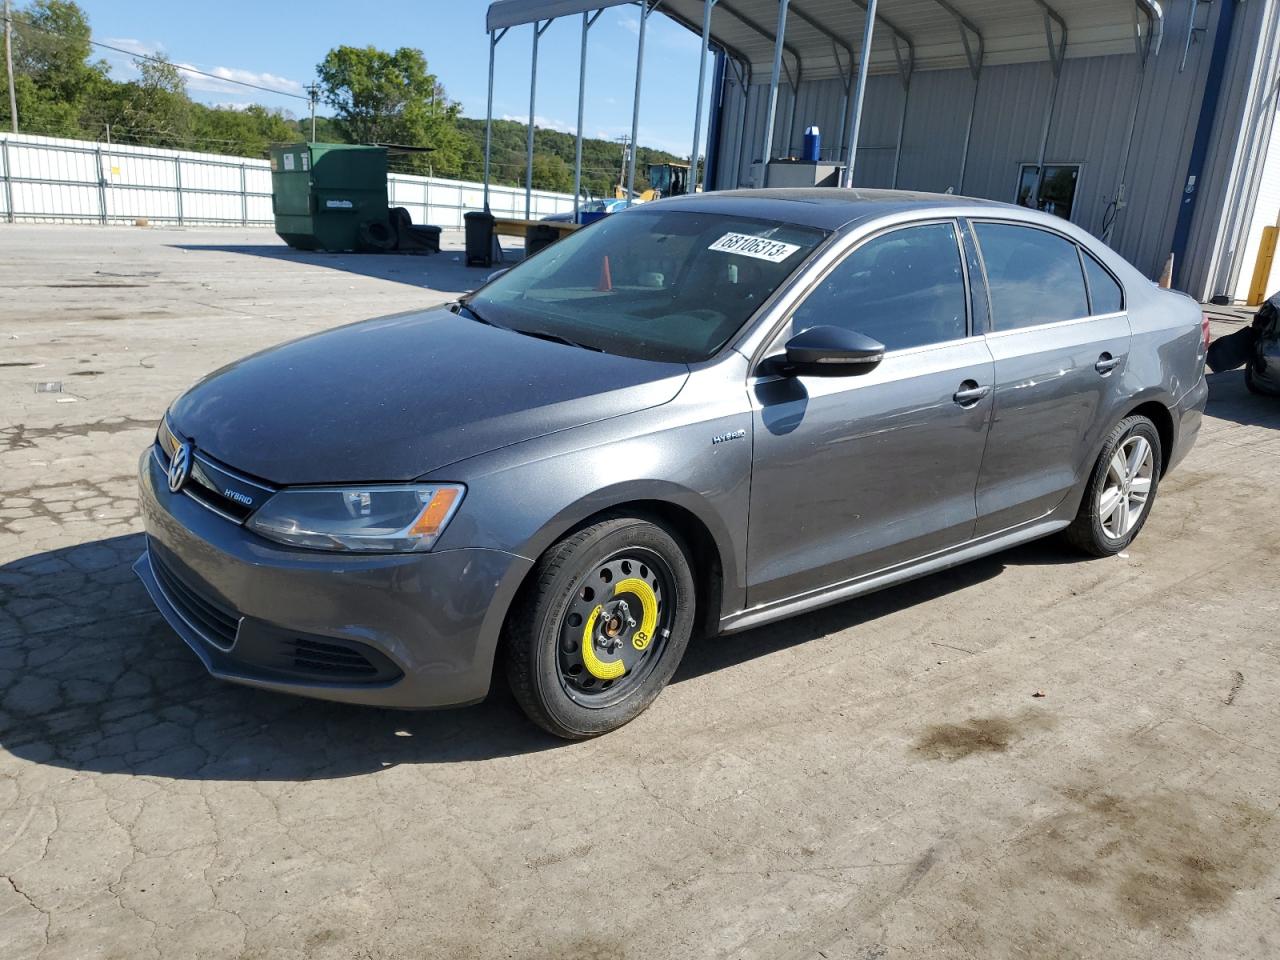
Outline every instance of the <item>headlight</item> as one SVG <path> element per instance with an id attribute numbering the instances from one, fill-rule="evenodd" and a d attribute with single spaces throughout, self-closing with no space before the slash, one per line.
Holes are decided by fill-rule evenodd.
<path id="1" fill-rule="evenodd" d="M 247 522 L 248 527 L 266 538 L 288 545 L 327 550 L 369 552 L 409 552 L 430 550 L 458 508 L 466 489 L 462 485 L 438 484 L 326 488 L 287 489 L 273 495 Z"/>

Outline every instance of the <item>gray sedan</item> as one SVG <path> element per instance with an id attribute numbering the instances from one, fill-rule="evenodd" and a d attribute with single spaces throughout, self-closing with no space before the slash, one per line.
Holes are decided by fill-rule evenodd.
<path id="1" fill-rule="evenodd" d="M 1031 210 L 948 196 L 840 190 L 777 190 L 694 195 L 640 206 L 574 233 L 452 305 L 333 329 L 236 362 L 199 382 L 173 404 L 139 467 L 148 546 L 135 567 L 163 615 L 214 676 L 269 689 L 362 704 L 428 708 L 481 700 L 498 665 L 531 719 L 561 737 L 585 738 L 619 727 L 645 710 L 672 676 L 692 636 L 731 633 L 851 598 L 1052 533 L 1099 557 L 1121 552 L 1143 528 L 1163 477 L 1194 443 L 1206 398 L 1204 320 L 1191 299 L 1155 287 L 1115 253 L 1070 223 Z"/>

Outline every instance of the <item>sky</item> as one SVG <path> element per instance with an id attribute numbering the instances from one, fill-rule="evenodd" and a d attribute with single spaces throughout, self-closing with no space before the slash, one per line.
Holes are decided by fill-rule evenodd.
<path id="1" fill-rule="evenodd" d="M 488 46 L 484 0 L 370 0 L 356 4 L 334 0 L 286 3 L 275 0 L 223 0 L 217 4 L 169 0 L 77 0 L 88 16 L 95 40 L 137 52 L 162 51 L 172 62 L 297 95 L 301 99 L 253 90 L 192 74 L 186 76 L 189 95 L 202 102 L 224 105 L 260 103 L 304 116 L 309 112 L 303 88 L 315 79 L 315 66 L 332 46 L 420 47 L 451 99 L 461 102 L 465 116 L 485 117 Z M 700 38 L 659 14 L 652 14 L 647 32 L 638 142 L 687 157 L 692 141 Z M 584 134 L 609 139 L 630 132 L 639 14 L 638 7 L 627 5 L 605 10 L 590 32 Z M 536 124 L 573 133 L 576 127 L 581 16 L 554 21 L 539 41 Z M 528 121 L 532 26 L 513 27 L 499 44 L 495 75 L 494 117 Z M 137 72 L 128 56 L 99 49 L 116 79 L 130 80 Z"/>

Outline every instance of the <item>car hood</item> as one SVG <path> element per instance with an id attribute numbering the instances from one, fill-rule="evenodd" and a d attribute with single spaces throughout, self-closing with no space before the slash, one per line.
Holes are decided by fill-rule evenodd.
<path id="1" fill-rule="evenodd" d="M 441 308 L 353 324 L 291 342 L 235 362 L 200 381 L 173 404 L 169 414 L 172 427 L 209 455 L 236 469 L 278 485 L 411 480 L 449 464 L 521 441 L 662 404 L 674 398 L 689 375 L 686 365 L 636 359 L 591 351 L 495 328 Z"/>

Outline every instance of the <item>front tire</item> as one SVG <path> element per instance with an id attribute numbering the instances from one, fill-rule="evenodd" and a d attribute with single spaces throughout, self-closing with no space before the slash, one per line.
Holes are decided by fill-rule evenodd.
<path id="1" fill-rule="evenodd" d="M 691 636 L 696 604 L 694 581 L 686 547 L 670 532 L 644 518 L 614 515 L 600 520 L 562 539 L 544 554 L 509 615 L 504 630 L 507 675 L 513 694 L 530 719 L 552 734 L 568 739 L 585 739 L 617 729 L 643 712 L 656 698 L 677 668 Z"/>
<path id="2" fill-rule="evenodd" d="M 1159 433 L 1152 421 L 1139 415 L 1123 419 L 1110 434 L 1095 465 L 1076 518 L 1064 533 L 1068 542 L 1085 552 L 1100 557 L 1112 556 L 1126 548 L 1137 536 L 1149 515 L 1159 485 L 1162 451 Z"/>

